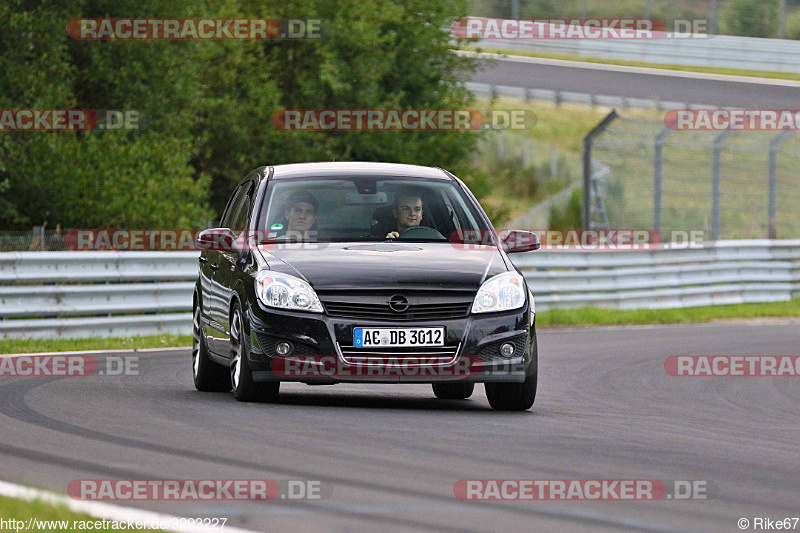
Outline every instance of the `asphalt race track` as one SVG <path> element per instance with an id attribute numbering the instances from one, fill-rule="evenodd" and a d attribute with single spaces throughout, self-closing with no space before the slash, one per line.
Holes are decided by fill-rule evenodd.
<path id="1" fill-rule="evenodd" d="M 651 69 L 622 68 L 606 65 L 589 65 L 566 61 L 538 60 L 509 58 L 491 61 L 471 79 L 475 82 L 541 89 L 557 90 L 625 97 L 728 107 L 771 109 L 795 109 L 800 91 L 800 83 L 781 80 L 772 80 L 768 83 L 754 79 L 750 81 L 723 81 L 712 76 L 707 79 L 695 77 L 690 73 L 673 73 L 662 69 L 659 74 L 646 73 Z"/>
<path id="2" fill-rule="evenodd" d="M 800 418 L 797 412 L 800 378 L 670 377 L 662 366 L 669 355 L 797 355 L 800 344 L 800 328 L 796 325 L 710 325 L 540 331 L 540 391 L 533 409 L 524 413 L 493 413 L 480 385 L 470 401 L 435 400 L 428 385 L 343 385 L 313 388 L 303 385 L 284 385 L 280 404 L 241 404 L 229 394 L 199 393 L 192 387 L 189 350 L 139 354 L 140 376 L 86 378 L 0 377 L 0 479 L 64 493 L 70 480 L 83 478 L 320 480 L 333 495 L 317 501 L 223 502 L 117 502 L 123 505 L 188 516 L 229 517 L 228 524 L 258 531 L 359 530 L 402 531 L 736 531 L 739 517 L 793 518 L 800 514 Z M 643 479 L 708 481 L 717 491 L 709 500 L 491 502 L 459 501 L 453 494 L 454 482 L 469 479 Z"/>

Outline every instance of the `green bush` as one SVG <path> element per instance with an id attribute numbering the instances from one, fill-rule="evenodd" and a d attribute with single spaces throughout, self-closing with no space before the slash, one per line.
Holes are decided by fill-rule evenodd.
<path id="1" fill-rule="evenodd" d="M 469 78 L 477 60 L 452 54 L 448 27 L 467 12 L 465 0 L 335 0 L 180 2 L 165 0 L 76 0 L 72 2 L 36 2 L 9 0 L 0 3 L 0 65 L 0 109 L 108 109 L 141 111 L 150 117 L 150 126 L 143 131 L 39 132 L 3 132 L 0 142 L 0 227 L 10 229 L 42 224 L 67 228 L 106 227 L 204 227 L 208 220 L 219 216 L 234 185 L 256 166 L 297 162 L 341 160 L 383 161 L 454 167 L 470 156 L 478 136 L 455 131 L 356 132 L 288 132 L 275 129 L 269 121 L 274 112 L 283 109 L 469 109 L 474 97 L 459 82 Z M 66 32 L 67 21 L 77 18 L 109 18 L 225 18 L 322 19 L 322 39 L 251 41 L 206 41 L 72 40 Z"/>
<path id="2" fill-rule="evenodd" d="M 721 28 L 725 34 L 755 37 L 776 37 L 778 30 L 778 0 L 726 0 L 721 15 Z"/>
<path id="3" fill-rule="evenodd" d="M 571 195 L 568 203 L 565 207 L 560 207 L 555 205 L 551 206 L 551 214 L 549 228 L 558 230 L 581 229 L 581 220 L 583 196 L 580 188 L 576 188 Z"/>
<path id="4" fill-rule="evenodd" d="M 795 12 L 788 16 L 787 15 L 786 30 L 786 37 L 789 39 L 800 40 L 800 12 Z"/>

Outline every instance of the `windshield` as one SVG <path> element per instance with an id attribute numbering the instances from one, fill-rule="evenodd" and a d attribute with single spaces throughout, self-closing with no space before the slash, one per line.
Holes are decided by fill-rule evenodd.
<path id="1" fill-rule="evenodd" d="M 261 209 L 257 227 L 264 240 L 322 242 L 376 241 L 393 240 L 424 242 L 449 241 L 462 241 L 465 234 L 484 233 L 488 229 L 461 189 L 452 181 L 406 178 L 341 177 L 337 178 L 302 178 L 275 180 L 270 183 L 265 197 L 266 209 Z"/>

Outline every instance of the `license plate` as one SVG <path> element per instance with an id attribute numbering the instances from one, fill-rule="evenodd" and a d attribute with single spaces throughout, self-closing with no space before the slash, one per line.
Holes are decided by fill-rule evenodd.
<path id="1" fill-rule="evenodd" d="M 404 328 L 358 328 L 354 329 L 354 347 L 409 347 L 432 346 L 444 346 L 445 327 Z"/>

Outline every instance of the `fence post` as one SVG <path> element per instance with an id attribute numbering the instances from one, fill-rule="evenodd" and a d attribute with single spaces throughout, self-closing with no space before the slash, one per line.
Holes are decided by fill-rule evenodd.
<path id="1" fill-rule="evenodd" d="M 531 145 L 532 141 L 530 139 L 524 138 L 522 142 L 522 160 L 523 168 L 526 169 L 530 167 L 531 157 Z"/>
<path id="2" fill-rule="evenodd" d="M 713 146 L 712 190 L 712 241 L 718 241 L 720 237 L 720 164 L 721 153 L 724 143 L 733 133 L 733 131 L 725 131 L 714 139 Z"/>
<path id="3" fill-rule="evenodd" d="M 504 130 L 499 130 L 496 137 L 497 139 L 497 155 L 498 161 L 503 161 L 505 157 L 504 136 Z"/>
<path id="4" fill-rule="evenodd" d="M 768 239 L 777 239 L 777 209 L 776 200 L 777 178 L 777 153 L 780 146 L 792 133 L 791 131 L 784 131 L 771 140 L 769 147 L 769 196 L 768 219 Z"/>
<path id="5" fill-rule="evenodd" d="M 779 0 L 779 39 L 786 39 L 786 25 L 787 17 L 786 4 L 786 0 Z"/>
<path id="6" fill-rule="evenodd" d="M 716 35 L 717 31 L 717 24 L 718 4 L 718 0 L 711 0 L 710 12 L 709 35 Z"/>
<path id="7" fill-rule="evenodd" d="M 662 173 L 663 151 L 663 143 L 665 138 L 673 131 L 665 126 L 655 139 L 654 170 L 654 204 L 653 227 L 654 231 L 661 231 L 662 199 Z"/>
<path id="8" fill-rule="evenodd" d="M 581 225 L 584 230 L 589 228 L 591 213 L 591 186 L 592 172 L 591 157 L 592 143 L 595 137 L 604 131 L 619 115 L 615 108 L 596 126 L 584 137 L 583 142 L 583 204 Z"/>

